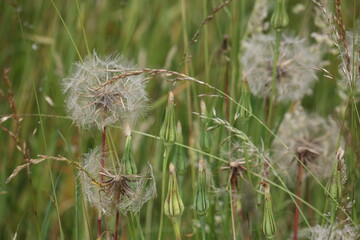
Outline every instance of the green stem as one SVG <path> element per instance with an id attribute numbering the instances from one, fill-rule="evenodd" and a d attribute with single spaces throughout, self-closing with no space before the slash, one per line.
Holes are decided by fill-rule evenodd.
<path id="1" fill-rule="evenodd" d="M 137 231 L 139 238 L 137 239 L 145 240 L 145 239 L 142 228 L 140 222 L 140 217 L 138 214 L 136 217 L 135 215 L 137 227 Z"/>
<path id="2" fill-rule="evenodd" d="M 179 223 L 180 221 L 175 220 L 171 221 L 173 222 L 173 226 L 176 238 L 176 240 L 181 240 L 181 236 Z"/>
<path id="3" fill-rule="evenodd" d="M 202 240 L 206 240 L 205 225 L 205 217 L 203 216 L 198 217 L 200 218 L 201 227 L 202 239 Z"/>
<path id="4" fill-rule="evenodd" d="M 161 240 L 162 236 L 163 223 L 164 213 L 165 194 L 166 177 L 166 173 L 168 158 L 171 147 L 170 147 L 166 145 L 164 147 L 164 158 L 162 170 L 162 180 L 161 199 L 161 207 L 160 220 L 158 236 L 158 240 Z"/>
<path id="5" fill-rule="evenodd" d="M 278 30 L 276 31 L 275 48 L 273 64 L 272 78 L 271 87 L 271 95 L 269 101 L 268 115 L 266 117 L 266 124 L 271 128 L 272 121 L 273 107 L 275 99 L 275 89 L 277 77 L 277 71 L 278 63 L 279 51 L 282 33 L 283 32 Z M 268 143 L 270 146 L 270 135 L 268 135 Z"/>

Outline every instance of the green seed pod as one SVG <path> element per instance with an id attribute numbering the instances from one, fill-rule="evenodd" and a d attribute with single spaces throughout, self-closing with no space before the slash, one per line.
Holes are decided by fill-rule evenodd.
<path id="1" fill-rule="evenodd" d="M 342 190 L 341 173 L 341 169 L 340 162 L 343 156 L 343 154 L 339 153 L 339 151 L 342 151 L 342 149 L 339 149 L 338 154 L 337 152 L 336 158 L 334 162 L 331 179 L 330 180 L 327 186 L 327 190 L 329 195 L 330 195 L 330 198 L 333 198 L 337 200 L 341 198 L 342 194 Z"/>
<path id="2" fill-rule="evenodd" d="M 264 207 L 263 226 L 263 230 L 264 234 L 267 239 L 273 239 L 275 236 L 276 230 L 276 226 L 275 221 L 273 216 L 272 207 L 272 201 L 271 197 L 270 188 L 269 184 L 265 182 L 261 182 L 264 187 L 264 192 L 265 190 L 264 197 L 265 197 L 264 202 Z"/>
<path id="3" fill-rule="evenodd" d="M 174 154 L 172 160 L 176 168 L 176 171 L 181 175 L 185 174 L 187 166 L 185 149 L 184 148 L 179 146 L 175 146 L 174 149 Z M 177 126 L 177 139 L 176 141 L 181 144 L 183 144 L 183 140 L 181 124 L 179 120 Z"/>
<path id="4" fill-rule="evenodd" d="M 242 80 L 242 88 L 240 100 L 239 102 L 240 106 L 238 106 L 238 110 L 237 111 L 241 120 L 248 120 L 252 115 L 251 95 L 250 93 L 249 84 L 246 76 L 244 72 L 243 75 Z"/>
<path id="5" fill-rule="evenodd" d="M 194 206 L 196 211 L 199 216 L 202 216 L 206 214 L 209 208 L 209 201 L 207 193 L 206 171 L 205 168 L 205 162 L 202 158 L 199 163 L 199 173 L 197 183 L 196 193 L 194 201 Z"/>
<path id="6" fill-rule="evenodd" d="M 137 169 L 136 165 L 135 160 L 132 149 L 132 141 L 131 130 L 129 126 L 126 126 L 125 129 L 125 133 L 126 137 L 125 142 L 125 146 L 122 161 L 125 167 L 125 174 L 131 175 L 132 174 L 137 174 Z"/>
<path id="7" fill-rule="evenodd" d="M 209 124 L 209 120 L 205 119 L 202 119 L 200 139 L 200 146 L 202 150 L 206 152 L 210 152 L 212 144 L 212 137 L 210 131 L 207 131 L 206 128 L 207 128 Z M 202 99 L 200 103 L 201 113 L 202 115 L 207 116 L 207 111 L 205 102 Z"/>
<path id="8" fill-rule="evenodd" d="M 184 210 L 184 206 L 179 192 L 176 176 L 174 164 L 170 163 L 169 168 L 170 174 L 169 181 L 167 199 L 166 197 L 164 208 L 164 214 L 169 217 L 172 221 L 180 221 L 178 220 L 182 215 Z"/>
<path id="9" fill-rule="evenodd" d="M 275 9 L 271 18 L 271 27 L 278 31 L 281 31 L 288 26 L 289 20 L 288 13 L 287 15 L 285 0 L 276 0 L 276 4 Z"/>
<path id="10" fill-rule="evenodd" d="M 172 92 L 170 91 L 168 99 L 168 102 L 166 110 L 165 117 L 163 124 L 160 130 L 160 137 L 163 141 L 165 145 L 173 145 L 176 139 L 176 134 L 177 128 L 176 130 L 175 113 L 174 105 L 175 107 L 174 100 L 174 96 Z"/>

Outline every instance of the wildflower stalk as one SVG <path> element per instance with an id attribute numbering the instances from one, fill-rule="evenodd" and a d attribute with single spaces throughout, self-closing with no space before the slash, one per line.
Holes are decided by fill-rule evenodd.
<path id="1" fill-rule="evenodd" d="M 169 180 L 168 192 L 166 200 L 164 206 L 164 214 L 169 217 L 173 225 L 175 235 L 177 240 L 181 240 L 180 226 L 181 222 L 181 217 L 183 213 L 184 209 L 184 205 L 181 198 L 177 182 L 175 168 L 172 162 L 169 166 L 170 175 Z"/>
<path id="2" fill-rule="evenodd" d="M 330 200 L 334 200 L 333 199 L 337 201 L 341 199 L 342 193 L 342 186 L 341 161 L 343 161 L 344 156 L 344 152 L 342 148 L 340 147 L 336 154 L 336 158 L 333 165 L 332 175 L 330 181 L 327 186 L 328 197 Z M 330 218 L 332 224 L 333 222 L 334 224 L 337 207 L 337 203 L 332 201 L 330 204 Z"/>
<path id="3" fill-rule="evenodd" d="M 115 231 L 114 240 L 117 240 L 118 239 L 118 235 L 119 221 L 120 215 L 119 211 L 116 212 L 115 225 Z"/>
<path id="4" fill-rule="evenodd" d="M 240 176 L 240 171 L 245 169 L 237 162 L 231 162 L 230 165 L 230 197 L 231 215 L 232 235 L 232 240 L 236 240 L 236 231 L 235 222 L 236 204 L 236 200 L 235 198 L 236 190 L 238 183 L 238 176 Z"/>
<path id="5" fill-rule="evenodd" d="M 202 240 L 206 239 L 205 236 L 205 216 L 207 212 L 209 209 L 209 201 L 207 193 L 206 174 L 205 166 L 205 162 L 202 158 L 199 163 L 199 173 L 197 183 L 196 193 L 194 201 L 194 206 L 197 214 L 198 214 L 201 224 Z"/>
<path id="6" fill-rule="evenodd" d="M 103 126 L 102 133 L 101 151 L 101 167 L 104 168 L 105 162 L 106 144 L 106 126 Z M 100 210 L 98 214 L 97 225 L 97 238 L 101 238 L 101 214 Z M 101 174 L 101 182 L 103 181 L 103 177 Z"/>
<path id="7" fill-rule="evenodd" d="M 163 207 L 165 200 L 165 196 L 166 178 L 166 172 L 167 164 L 169 156 L 169 151 L 167 146 L 164 146 L 163 162 L 162 171 L 162 180 L 161 199 L 161 207 L 160 220 L 159 227 L 158 240 L 162 239 L 161 238 L 162 233 L 163 223 L 164 207 Z"/>
<path id="8" fill-rule="evenodd" d="M 275 88 L 278 72 L 277 74 L 279 51 L 282 33 L 283 30 L 288 24 L 289 19 L 286 11 L 285 0 L 276 0 L 276 5 L 275 9 L 271 18 L 271 25 L 272 27 L 275 31 L 275 44 L 273 66 L 272 76 L 271 89 L 271 95 L 269 100 L 269 104 L 267 107 L 267 111 L 266 122 L 271 128 L 272 121 L 272 117 L 273 107 L 275 99 Z M 270 146 L 270 134 L 268 137 L 268 143 Z"/>
<path id="9" fill-rule="evenodd" d="M 270 190 L 270 185 L 266 182 L 261 182 L 261 185 L 263 185 L 265 193 L 264 194 L 264 209 L 263 226 L 263 230 L 264 234 L 267 239 L 274 239 L 276 231 L 276 227 L 275 222 L 273 215 L 272 208 L 272 200 Z"/>
<path id="10" fill-rule="evenodd" d="M 236 187 L 236 181 L 233 177 L 231 180 L 230 198 L 231 212 L 231 217 L 232 235 L 232 240 L 236 240 L 236 236 L 235 219 L 236 205 L 235 201 Z"/>
<path id="11" fill-rule="evenodd" d="M 201 229 L 202 240 L 206 240 L 205 224 L 205 216 L 200 216 L 199 219 L 200 219 Z"/>
<path id="12" fill-rule="evenodd" d="M 125 145 L 122 162 L 123 165 L 125 170 L 125 174 L 129 175 L 133 175 L 138 173 L 133 152 L 132 149 L 132 141 L 131 128 L 129 124 L 127 123 L 124 128 L 125 132 Z M 139 216 L 129 212 L 128 217 L 130 224 L 134 230 L 132 239 L 144 239 L 144 238 L 141 226 L 139 223 Z M 118 229 L 118 223 L 117 221 L 116 229 Z M 118 210 L 117 213 L 118 215 Z"/>
<path id="13" fill-rule="evenodd" d="M 279 52 L 280 45 L 281 41 L 282 31 L 276 31 L 275 47 L 274 52 L 274 56 L 272 73 L 271 90 L 271 96 L 266 101 L 266 123 L 271 129 L 272 120 L 272 116 L 274 108 L 275 94 L 275 88 L 277 76 L 277 72 Z M 267 136 L 268 143 L 270 146 L 270 135 Z"/>
<path id="14" fill-rule="evenodd" d="M 170 92 L 168 98 L 168 102 L 166 110 L 165 117 L 163 124 L 160 130 L 160 137 L 164 144 L 163 164 L 162 167 L 162 180 L 161 203 L 161 208 L 159 228 L 158 236 L 158 240 L 160 240 L 162 236 L 163 220 L 164 211 L 165 197 L 166 174 L 169 156 L 172 149 L 174 145 L 176 138 L 177 129 L 175 121 L 174 96 L 172 92 Z"/>
<path id="15" fill-rule="evenodd" d="M 294 223 L 294 232 L 293 239 L 296 240 L 297 240 L 298 229 L 299 221 L 299 206 L 300 202 L 299 198 L 301 197 L 301 188 L 302 182 L 303 168 L 302 164 L 305 164 L 302 154 L 299 154 L 299 158 L 302 163 L 299 162 L 298 165 L 298 172 L 297 185 L 296 196 L 299 197 L 295 199 L 295 204 Z"/>

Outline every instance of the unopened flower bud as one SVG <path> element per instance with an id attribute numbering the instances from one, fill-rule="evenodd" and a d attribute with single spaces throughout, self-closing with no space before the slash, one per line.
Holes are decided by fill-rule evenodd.
<path id="1" fill-rule="evenodd" d="M 331 179 L 327 186 L 327 190 L 330 197 L 337 200 L 341 198 L 342 194 L 342 190 L 341 167 L 341 162 L 344 156 L 344 152 L 342 148 L 340 147 L 336 154 L 336 158 L 334 162 Z"/>
<path id="2" fill-rule="evenodd" d="M 252 115 L 251 95 L 250 93 L 249 84 L 247 78 L 247 77 L 244 72 L 243 74 L 242 81 L 242 88 L 241 95 L 238 108 L 238 111 L 237 111 L 241 120 L 245 120 L 249 119 Z"/>
<path id="3" fill-rule="evenodd" d="M 289 20 L 288 13 L 287 15 L 285 0 L 276 0 L 276 4 L 275 9 L 271 18 L 271 25 L 275 30 L 280 31 L 281 31 L 288 26 Z"/>
<path id="4" fill-rule="evenodd" d="M 182 215 L 184 210 L 184 206 L 179 192 L 176 176 L 174 164 L 170 163 L 169 168 L 170 174 L 169 181 L 167 199 L 166 197 L 164 208 L 164 214 L 168 216 L 172 221 L 179 219 Z"/>
<path id="5" fill-rule="evenodd" d="M 180 146 L 175 146 L 174 153 L 172 160 L 173 162 L 176 167 L 177 172 L 182 175 L 185 174 L 187 165 L 186 160 L 186 154 L 184 148 Z M 181 144 L 183 144 L 182 128 L 181 125 L 180 121 L 178 121 L 177 128 L 177 139 L 176 141 Z"/>
<path id="6" fill-rule="evenodd" d="M 201 131 L 200 140 L 201 149 L 206 152 L 210 152 L 212 144 L 212 137 L 210 131 L 207 131 L 206 127 L 207 128 L 209 124 L 209 120 L 205 119 L 202 119 L 202 127 Z M 208 115 L 205 102 L 202 99 L 200 103 L 201 113 L 202 115 L 206 116 Z"/>
<path id="7" fill-rule="evenodd" d="M 163 124 L 160 130 L 160 137 L 163 141 L 165 145 L 171 145 L 175 142 L 176 138 L 176 134 L 177 128 L 176 130 L 175 116 L 175 112 L 174 105 L 175 107 L 174 100 L 174 96 L 172 92 L 170 92 L 168 98 L 168 102 L 166 110 L 165 117 Z"/>
<path id="8" fill-rule="evenodd" d="M 125 167 L 125 174 L 131 175 L 132 174 L 137 174 L 137 169 L 136 165 L 135 160 L 132 149 L 132 141 L 131 130 L 129 126 L 127 125 L 125 128 L 125 133 L 126 137 L 125 142 L 125 146 L 122 161 Z"/>
<path id="9" fill-rule="evenodd" d="M 205 161 L 201 158 L 199 165 L 199 173 L 197 183 L 196 193 L 194 202 L 194 206 L 196 211 L 199 216 L 202 216 L 206 214 L 209 208 L 209 201 L 207 193 L 207 183 L 206 176 Z"/>
<path id="10" fill-rule="evenodd" d="M 264 203 L 264 207 L 263 226 L 263 230 L 264 234 L 267 239 L 273 239 L 275 236 L 276 230 L 276 226 L 275 221 L 273 216 L 272 207 L 272 202 L 270 190 L 270 185 L 266 182 L 262 182 L 261 184 L 263 185 L 264 189 L 264 198 L 265 196 Z"/>

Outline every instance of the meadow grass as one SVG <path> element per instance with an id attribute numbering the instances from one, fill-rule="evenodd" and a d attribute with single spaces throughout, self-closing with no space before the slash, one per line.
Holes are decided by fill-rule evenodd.
<path id="1" fill-rule="evenodd" d="M 285 11 L 289 20 L 287 25 L 282 12 L 278 18 L 271 18 L 281 0 L 173 1 L 158 0 L 116 1 L 9 1 L 0 1 L 0 40 L 2 77 L 0 83 L 0 153 L 0 239 L 203 239 L 360 239 L 358 230 L 359 218 L 360 116 L 359 112 L 360 72 L 360 4 L 355 0 L 303 1 L 287 0 Z M 149 103 L 141 118 L 127 117 L 128 111 L 121 112 L 109 125 L 97 121 L 98 127 L 81 126 L 67 108 L 68 92 L 64 93 L 64 79 L 74 74 L 74 63 L 85 66 L 95 51 L 101 60 L 115 53 L 132 60 L 135 65 L 128 69 L 105 72 L 111 81 L 102 83 L 112 87 L 115 81 L 140 77 L 145 85 Z M 96 111 L 103 102 L 102 93 L 109 99 L 100 110 L 110 115 L 108 104 L 121 94 L 111 94 L 100 84 L 99 89 L 105 91 L 92 96 Z M 89 169 L 83 159 L 90 151 L 100 145 L 99 152 L 106 163 Z M 144 186 L 152 181 L 152 173 L 155 178 L 157 198 Z M 101 208 L 87 199 L 93 192 L 99 193 Z M 88 123 L 96 118 L 89 110 Z M 129 212 L 124 206 L 124 199 L 129 200 Z M 83 191 L 87 182 L 92 192 Z M 168 104 L 169 92 L 174 98 Z M 138 199 L 131 199 L 135 190 Z M 124 123 L 131 123 L 130 131 Z"/>

